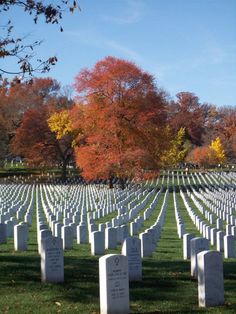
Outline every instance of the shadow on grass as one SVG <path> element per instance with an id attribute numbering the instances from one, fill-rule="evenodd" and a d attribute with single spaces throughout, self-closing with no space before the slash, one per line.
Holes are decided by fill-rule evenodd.
<path id="1" fill-rule="evenodd" d="M 36 256 L 29 256 L 21 255 L 23 256 L 11 254 L 13 255 L 1 255 L 0 272 L 0 277 L 1 285 L 9 276 L 10 278 L 13 274 L 14 275 L 17 282 L 17 280 L 21 281 L 22 280 L 39 281 L 40 277 L 39 275 L 40 267 L 40 258 Z"/>
<path id="2" fill-rule="evenodd" d="M 40 256 L 3 255 L 5 256 L 1 256 L 0 265 L 0 273 L 1 291 L 5 291 L 4 294 L 14 293 L 16 294 L 24 289 L 24 293 L 31 293 L 33 292 L 41 294 L 50 293 L 50 298 L 55 299 L 65 300 L 72 303 L 81 303 L 85 304 L 94 303 L 98 303 L 99 297 L 98 260 L 94 258 L 64 257 L 64 274 L 65 282 L 56 284 L 45 283 L 41 283 L 40 260 Z"/>
<path id="3" fill-rule="evenodd" d="M 60 284 L 42 284 L 40 280 L 40 256 L 5 255 L 1 256 L 0 267 L 0 281 L 4 291 L 14 286 L 16 290 L 21 288 L 23 281 L 28 293 L 34 291 L 39 293 L 50 294 L 50 300 L 63 300 L 73 304 L 80 303 L 86 305 L 93 303 L 98 309 L 99 303 L 99 283 L 98 258 L 90 257 L 79 258 L 75 256 L 65 256 L 65 282 Z M 190 266 L 189 261 L 177 260 L 157 260 L 150 258 L 145 258 L 142 263 L 143 269 L 143 281 L 130 283 L 131 313 L 155 314 L 160 313 L 198 313 L 207 311 L 198 308 L 197 301 L 197 281 L 190 276 Z M 215 313 L 226 312 L 232 313 L 236 312 L 235 296 L 236 294 L 235 277 L 236 261 L 226 261 L 224 265 L 226 299 L 224 307 L 219 307 Z M 148 304 L 154 304 L 155 301 L 156 310 L 148 308 Z M 207 312 L 214 313 L 214 309 L 208 309 Z M 139 303 L 138 311 L 134 306 Z"/>

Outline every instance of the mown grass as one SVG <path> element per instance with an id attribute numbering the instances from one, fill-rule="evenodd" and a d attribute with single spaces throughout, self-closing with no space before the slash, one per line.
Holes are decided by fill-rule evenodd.
<path id="1" fill-rule="evenodd" d="M 77 245 L 75 240 L 73 250 L 65 250 L 65 282 L 61 284 L 49 284 L 41 283 L 40 264 L 40 258 L 37 252 L 36 225 L 35 215 L 33 224 L 30 230 L 30 238 L 27 252 L 14 252 L 13 239 L 9 240 L 7 244 L 0 245 L 0 313 L 82 313 L 95 314 L 99 313 L 99 296 L 98 257 L 91 257 L 89 244 Z M 177 233 L 172 192 L 170 192 L 167 200 L 168 204 L 166 218 L 161 237 L 156 250 L 151 257 L 143 259 L 143 281 L 130 284 L 130 305 L 131 313 L 155 314 L 160 313 L 236 313 L 236 259 L 231 259 L 224 262 L 225 286 L 225 305 L 217 308 L 199 309 L 198 302 L 197 281 L 190 276 L 190 262 L 183 259 L 182 239 L 179 239 Z M 188 216 L 181 198 L 177 192 L 180 213 L 185 223 L 186 231 L 198 234 L 197 230 Z M 163 195 L 162 195 L 154 212 L 149 221 L 144 223 L 146 227 L 150 226 L 156 219 L 162 205 Z M 115 250 L 105 253 L 120 253 L 120 246 Z"/>

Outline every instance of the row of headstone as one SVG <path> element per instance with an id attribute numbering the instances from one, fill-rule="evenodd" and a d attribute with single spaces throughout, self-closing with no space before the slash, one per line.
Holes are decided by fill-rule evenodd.
<path id="1" fill-rule="evenodd" d="M 165 193 L 162 206 L 158 216 L 154 224 L 152 225 L 143 232 L 139 234 L 139 237 L 141 241 L 141 256 L 144 257 L 152 256 L 153 253 L 156 249 L 159 240 L 161 236 L 161 232 L 164 224 L 166 213 L 167 200 L 168 192 L 168 188 Z"/>
<path id="2" fill-rule="evenodd" d="M 189 204 L 183 192 L 181 191 L 180 190 L 180 194 L 183 200 L 185 207 L 186 208 L 189 215 L 193 222 L 196 226 L 199 231 L 203 236 L 205 238 L 210 241 L 211 245 L 216 245 L 216 249 L 220 252 L 224 252 L 225 256 L 225 258 L 230 258 L 235 257 L 235 236 L 231 235 L 227 235 L 222 231 L 215 228 L 211 227 L 204 222 L 194 211 Z M 222 222 L 219 219 L 218 223 Z"/>

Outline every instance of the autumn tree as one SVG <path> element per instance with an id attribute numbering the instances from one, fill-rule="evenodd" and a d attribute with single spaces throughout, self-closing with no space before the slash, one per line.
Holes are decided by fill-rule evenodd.
<path id="1" fill-rule="evenodd" d="M 208 105 L 208 110 L 206 114 L 206 116 L 204 128 L 205 129 L 202 137 L 203 143 L 203 145 L 210 145 L 211 141 L 219 135 L 218 125 L 221 117 L 220 115 L 219 108 L 214 105 Z"/>
<path id="2" fill-rule="evenodd" d="M 226 160 L 226 158 L 223 146 L 220 138 L 218 137 L 214 140 L 212 140 L 211 144 L 207 146 L 197 147 L 192 150 L 187 157 L 187 161 L 206 167 L 213 166 L 220 164 L 224 164 Z"/>
<path id="3" fill-rule="evenodd" d="M 27 110 L 41 107 L 47 105 L 57 110 L 72 107 L 72 102 L 63 93 L 59 83 L 55 80 L 50 78 L 35 78 L 30 82 L 19 82 L 3 80 L 0 86 L 0 120 L 4 121 L 4 131 L 5 137 L 4 141 L 5 145 L 2 149 L 2 157 L 10 154 L 8 147 L 10 142 L 15 135 L 17 129 L 21 124 L 24 114 Z"/>
<path id="4" fill-rule="evenodd" d="M 17 67 L 15 70 L 0 68 L 0 77 L 3 74 L 12 74 L 14 75 L 19 74 L 23 75 L 27 74 L 31 75 L 35 72 L 39 72 L 44 73 L 49 71 L 51 67 L 56 64 L 57 60 L 55 56 L 50 57 L 46 60 L 42 60 L 39 58 L 35 60 L 35 48 L 41 44 L 41 41 L 36 41 L 32 43 L 27 43 L 24 37 L 14 36 L 14 26 L 11 20 L 7 19 L 7 13 L 14 7 L 20 7 L 24 12 L 32 17 L 35 23 L 37 23 L 40 17 L 44 17 L 46 24 L 59 24 L 62 32 L 64 30 L 60 24 L 64 12 L 67 11 L 74 12 L 75 9 L 79 7 L 76 0 L 62 0 L 55 4 L 52 2 L 47 3 L 43 1 L 33 0 L 2 0 L 0 3 L 0 14 L 6 18 L 5 25 L 2 17 L 1 22 L 2 35 L 0 39 L 0 59 L 11 57 L 11 59 L 15 59 Z"/>
<path id="5" fill-rule="evenodd" d="M 217 131 L 217 136 L 219 136 L 224 146 L 225 151 L 225 155 L 226 155 L 228 160 L 232 162 L 236 162 L 236 108 L 234 107 L 221 107 L 223 108 L 219 108 L 219 118 L 218 122 L 215 127 Z"/>
<path id="6" fill-rule="evenodd" d="M 212 141 L 210 146 L 209 147 L 212 151 L 212 158 L 214 158 L 214 163 L 217 164 L 224 164 L 226 160 L 225 152 L 221 141 L 220 137 L 217 137 L 216 139 Z"/>
<path id="7" fill-rule="evenodd" d="M 31 164 L 39 166 L 43 166 L 60 164 L 62 168 L 62 179 L 65 180 L 66 176 L 66 167 L 73 157 L 72 139 L 68 133 L 60 136 L 55 132 L 51 131 L 48 121 L 53 116 L 52 120 L 55 120 L 51 107 L 47 106 L 43 106 L 38 108 L 28 110 L 25 114 L 21 126 L 17 130 L 11 146 L 12 152 L 25 158 Z M 54 124 L 54 121 L 50 123 Z"/>
<path id="8" fill-rule="evenodd" d="M 166 144 L 163 131 L 166 126 L 166 98 L 165 93 L 157 88 L 151 75 L 143 71 L 134 64 L 130 62 L 112 57 L 107 57 L 96 64 L 91 70 L 87 69 L 82 70 L 76 77 L 75 88 L 78 94 L 78 102 L 83 105 L 78 109 L 79 114 L 73 117 L 74 123 L 81 131 L 77 139 L 76 157 L 77 165 L 83 170 L 83 174 L 86 179 L 106 178 L 118 177 L 121 179 L 129 177 L 142 176 L 146 171 L 153 172 L 158 170 L 160 165 L 162 152 L 165 150 Z"/>
<path id="9" fill-rule="evenodd" d="M 185 145 L 185 130 L 182 126 L 178 131 L 177 134 L 173 134 L 173 131 L 168 125 L 167 130 L 167 137 L 166 135 L 168 145 L 162 156 L 161 160 L 164 167 L 172 166 L 172 167 L 177 165 L 185 159 L 183 158 L 185 158 L 189 148 Z"/>
<path id="10" fill-rule="evenodd" d="M 188 92 L 181 92 L 176 95 L 178 101 L 171 101 L 169 108 L 169 123 L 176 133 L 182 126 L 185 130 L 185 135 L 186 139 L 190 140 L 192 144 L 200 146 L 203 142 L 203 136 L 205 129 L 205 121 L 208 110 L 208 105 L 204 104 L 200 104 L 198 97 L 192 93 Z"/>
<path id="11" fill-rule="evenodd" d="M 203 167 L 208 167 L 212 165 L 214 161 L 212 158 L 213 157 L 211 148 L 208 146 L 204 146 L 200 147 L 195 147 L 188 155 L 186 159 L 187 162 L 193 163 Z"/>

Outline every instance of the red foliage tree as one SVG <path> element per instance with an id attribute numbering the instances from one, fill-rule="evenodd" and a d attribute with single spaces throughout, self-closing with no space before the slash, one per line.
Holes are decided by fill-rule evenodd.
<path id="1" fill-rule="evenodd" d="M 219 112 L 220 118 L 216 124 L 216 128 L 219 136 L 224 144 L 225 151 L 228 158 L 230 162 L 236 162 L 236 108 L 232 107 L 224 107 L 219 109 Z"/>
<path id="2" fill-rule="evenodd" d="M 82 168 L 84 177 L 87 179 L 121 177 L 119 178 L 140 176 L 147 170 L 156 171 L 159 166 L 161 154 L 166 144 L 164 140 L 166 116 L 166 100 L 164 92 L 156 88 L 153 77 L 140 69 L 132 63 L 127 61 L 111 57 L 107 57 L 95 65 L 91 70 L 88 69 L 82 70 L 76 78 L 75 87 L 78 93 L 78 100 L 83 105 L 76 109 L 78 113 L 77 115 L 73 113 L 74 122 L 79 134 L 78 139 L 78 146 L 76 150 L 76 156 L 77 164 Z"/>
<path id="3" fill-rule="evenodd" d="M 196 145 L 202 145 L 202 137 L 204 133 L 205 129 L 205 121 L 208 110 L 208 105 L 201 105 L 197 96 L 192 93 L 186 92 L 181 92 L 176 95 L 177 101 L 171 103 L 170 110 L 170 123 L 173 128 L 176 132 L 183 126 L 185 130 L 186 138 Z"/>
<path id="4" fill-rule="evenodd" d="M 23 118 L 24 114 L 27 110 L 40 107 L 43 105 L 51 103 L 54 106 L 58 101 L 58 96 L 60 92 L 60 86 L 58 82 L 50 78 L 36 78 L 30 82 L 32 84 L 24 83 L 18 83 L 13 81 L 10 83 L 1 84 L 0 89 L 1 98 L 0 101 L 0 112 L 5 120 L 6 126 L 10 140 L 14 135 L 16 130 L 20 125 Z"/>
<path id="5" fill-rule="evenodd" d="M 51 111 L 50 106 L 44 106 L 37 108 L 28 110 L 25 114 L 21 126 L 17 129 L 16 134 L 12 142 L 11 148 L 13 153 L 20 155 L 26 158 L 29 163 L 35 165 L 54 165 L 57 163 L 61 164 L 62 168 L 62 179 L 64 180 L 66 177 L 66 167 L 68 163 L 71 159 L 73 155 L 73 150 L 71 144 L 72 140 L 70 136 L 66 136 L 59 140 L 56 137 L 55 133 L 51 132 L 48 125 L 47 121 L 50 115 Z"/>
<path id="6" fill-rule="evenodd" d="M 215 162 L 213 153 L 211 149 L 207 146 L 203 146 L 201 147 L 197 147 L 191 151 L 187 157 L 187 161 L 193 163 L 197 164 L 200 166 L 207 167 L 214 164 Z"/>

